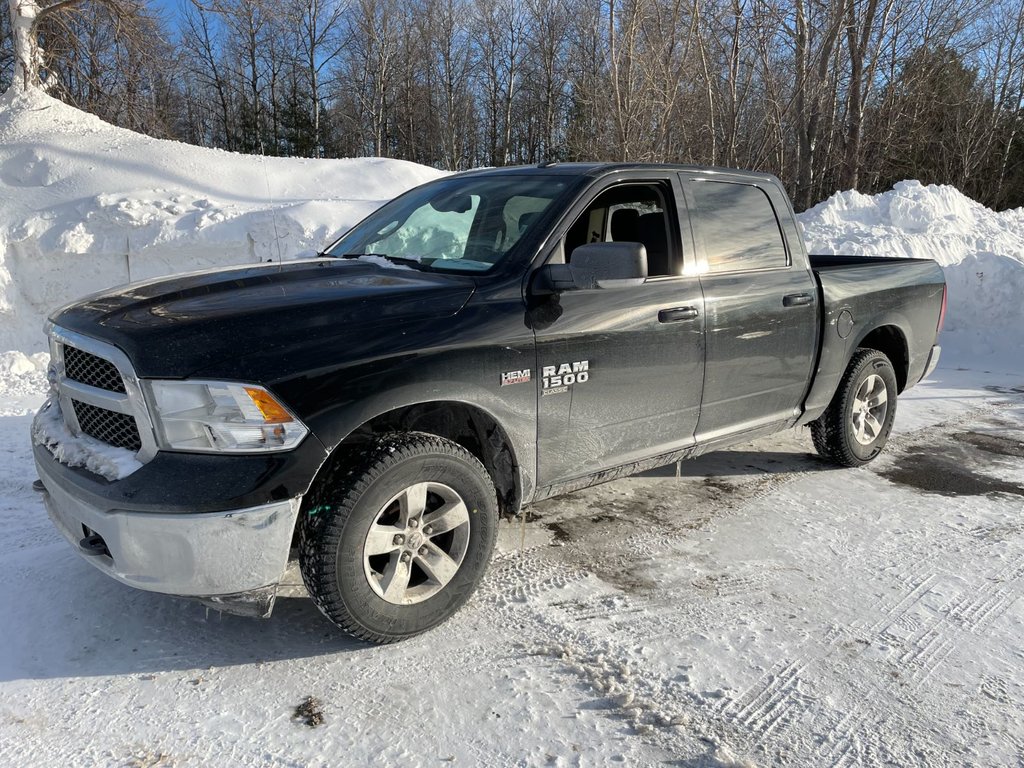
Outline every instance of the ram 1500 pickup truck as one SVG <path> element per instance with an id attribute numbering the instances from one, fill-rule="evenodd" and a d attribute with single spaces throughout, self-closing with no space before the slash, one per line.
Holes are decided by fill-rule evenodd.
<path id="1" fill-rule="evenodd" d="M 772 175 L 698 167 L 624 164 L 549 164 L 459 173 L 415 188 L 369 215 L 317 258 L 196 273 L 129 285 L 85 298 L 54 313 L 48 323 L 51 395 L 33 422 L 34 452 L 50 516 L 81 555 L 118 580 L 141 589 L 198 599 L 227 611 L 267 617 L 291 554 L 297 555 L 305 585 L 321 611 L 340 628 L 367 640 L 388 643 L 428 630 L 453 615 L 474 591 L 489 561 L 500 516 L 518 514 L 521 505 L 799 425 L 809 425 L 817 453 L 840 465 L 857 466 L 879 455 L 893 426 L 897 395 L 928 375 L 938 360 L 937 336 L 945 309 L 944 275 L 934 261 L 808 255 L 784 188 Z"/>

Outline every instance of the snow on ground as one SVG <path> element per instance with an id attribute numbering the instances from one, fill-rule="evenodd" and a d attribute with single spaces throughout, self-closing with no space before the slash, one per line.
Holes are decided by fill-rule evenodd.
<path id="1" fill-rule="evenodd" d="M 1024 442 L 1024 371 L 1011 377 L 941 369 L 937 377 L 900 399 L 897 433 L 885 458 L 861 470 L 838 470 L 810 456 L 806 433 L 790 433 L 538 504 L 529 522 L 511 524 L 480 592 L 454 620 L 427 635 L 388 648 L 363 645 L 337 634 L 297 588 L 265 623 L 211 613 L 194 604 L 123 587 L 81 560 L 54 530 L 33 491 L 27 416 L 0 417 L 0 516 L 9 544 L 0 559 L 0 649 L 0 764 L 145 766 L 512 765 L 871 766 L 1013 765 L 1024 755 L 1024 668 L 1019 638 L 1024 628 Z M 318 700 L 325 722 L 312 729 L 292 716 L 308 696 Z"/>
<path id="2" fill-rule="evenodd" d="M 28 428 L 46 387 L 41 321 L 45 312 L 87 290 L 133 279 L 198 267 L 278 257 L 262 160 L 144 138 L 106 125 L 40 95 L 15 104 L 0 102 L 0 352 L 0 393 L 0 520 L 8 540 L 0 568 L 0 765 L 220 766 L 421 765 L 632 765 L 747 766 L 1011 765 L 1024 761 L 1024 525 L 1020 516 L 1024 484 L 1024 357 L 1021 353 L 1024 211 L 994 214 L 949 188 L 906 182 L 882 195 L 838 194 L 801 217 L 812 251 L 935 257 L 945 268 L 951 291 L 943 364 L 932 379 L 901 397 L 893 441 L 883 459 L 859 470 L 837 470 L 812 457 L 806 431 L 788 433 L 538 504 L 527 520 L 504 526 L 498 554 L 480 592 L 451 623 L 396 647 L 369 647 L 338 635 L 302 594 L 299 578 L 265 623 L 208 612 L 194 604 L 123 587 L 82 561 L 55 531 L 34 491 Z M 267 161 L 284 259 L 316 248 L 381 201 L 437 172 L 393 161 Z M 293 715 L 308 696 L 317 699 L 325 721 L 311 728 Z"/>

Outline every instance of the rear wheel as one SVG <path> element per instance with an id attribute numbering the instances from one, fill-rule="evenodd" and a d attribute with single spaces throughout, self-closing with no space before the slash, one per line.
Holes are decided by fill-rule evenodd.
<path id="1" fill-rule="evenodd" d="M 885 446 L 895 417 L 897 388 L 895 373 L 888 358 L 878 350 L 862 349 L 855 353 L 827 410 L 815 421 L 810 424 L 815 449 L 822 456 L 841 465 L 851 467 L 863 465 L 875 458 Z"/>
<path id="2" fill-rule="evenodd" d="M 386 435 L 356 461 L 327 468 L 308 497 L 300 530 L 300 566 L 307 589 L 321 611 L 340 628 L 362 639 L 384 643 L 407 638 L 435 627 L 455 613 L 476 589 L 489 561 L 497 531 L 496 493 L 487 471 L 473 455 L 453 441 L 423 433 Z"/>

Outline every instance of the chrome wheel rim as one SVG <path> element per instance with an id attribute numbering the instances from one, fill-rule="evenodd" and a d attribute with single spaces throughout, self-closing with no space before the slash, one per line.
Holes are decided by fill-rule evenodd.
<path id="1" fill-rule="evenodd" d="M 870 445 L 881 435 L 888 408 L 887 397 L 887 390 L 884 380 L 876 374 L 871 374 L 860 385 L 854 397 L 852 412 L 852 423 L 854 438 L 862 445 Z"/>
<path id="2" fill-rule="evenodd" d="M 374 592 L 386 602 L 397 605 L 411 605 L 427 600 L 445 588 L 455 576 L 464 561 L 469 542 L 470 518 L 465 502 L 455 490 L 441 483 L 425 482 L 409 486 L 393 496 L 378 512 L 365 538 L 362 555 L 366 579 Z"/>

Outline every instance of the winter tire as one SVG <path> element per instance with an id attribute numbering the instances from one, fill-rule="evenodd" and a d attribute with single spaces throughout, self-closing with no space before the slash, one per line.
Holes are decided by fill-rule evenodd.
<path id="1" fill-rule="evenodd" d="M 301 571 L 307 590 L 320 610 L 341 629 L 361 639 L 379 643 L 395 642 L 425 632 L 451 617 L 474 592 L 489 562 L 497 531 L 496 491 L 485 468 L 469 451 L 454 442 L 431 434 L 411 432 L 386 435 L 352 461 L 339 462 L 326 468 L 303 505 L 299 553 Z"/>
<path id="2" fill-rule="evenodd" d="M 863 465 L 874 459 L 885 446 L 895 418 L 897 387 L 895 374 L 889 359 L 881 352 L 869 349 L 860 349 L 854 355 L 828 408 L 818 419 L 810 424 L 814 447 L 821 456 L 843 466 L 854 467 Z"/>

